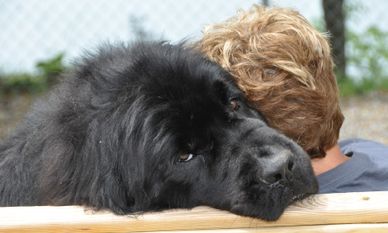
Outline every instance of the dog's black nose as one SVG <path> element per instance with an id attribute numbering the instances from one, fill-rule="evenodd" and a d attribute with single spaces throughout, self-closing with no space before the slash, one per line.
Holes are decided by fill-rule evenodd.
<path id="1" fill-rule="evenodd" d="M 262 175 L 263 182 L 270 184 L 276 183 L 277 182 L 283 180 L 289 181 L 292 180 L 294 166 L 295 166 L 293 157 L 291 151 L 287 150 L 282 150 L 276 152 L 272 154 L 266 159 L 265 158 L 265 162 L 267 166 L 263 166 Z"/>

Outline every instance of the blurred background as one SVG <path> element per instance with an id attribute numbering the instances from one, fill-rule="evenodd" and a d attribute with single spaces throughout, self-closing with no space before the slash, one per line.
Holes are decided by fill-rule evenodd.
<path id="1" fill-rule="evenodd" d="M 177 42 L 183 39 L 194 41 L 201 37 L 201 31 L 206 25 L 222 21 L 236 14 L 239 9 L 247 9 L 254 4 L 258 4 L 291 8 L 297 10 L 321 31 L 330 32 L 338 82 L 341 90 L 341 103 L 346 118 L 340 138 L 359 137 L 375 140 L 388 144 L 388 68 L 388 5 L 388 1 L 380 0 L 359 1 L 355 0 L 259 0 L 255 1 L 247 0 L 212 0 L 181 1 L 167 0 L 69 0 L 65 1 L 51 0 L 0 0 L 0 138 L 9 133 L 18 123 L 34 99 L 43 94 L 56 82 L 58 74 L 71 67 L 72 61 L 78 57 L 86 50 L 93 50 L 101 43 L 125 41 L 131 41 L 139 39 L 162 39 Z"/>

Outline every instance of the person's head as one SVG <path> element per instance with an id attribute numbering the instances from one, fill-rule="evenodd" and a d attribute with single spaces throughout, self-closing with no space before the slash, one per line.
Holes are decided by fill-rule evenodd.
<path id="1" fill-rule="evenodd" d="M 324 156 L 326 151 L 336 144 L 339 136 L 339 131 L 344 119 L 339 106 L 338 90 L 333 69 L 333 64 L 327 36 L 318 31 L 302 16 L 297 12 L 292 10 L 279 8 L 266 8 L 254 6 L 248 11 L 242 11 L 237 15 L 224 22 L 207 27 L 204 31 L 203 36 L 195 46 L 203 52 L 212 60 L 218 63 L 232 74 L 238 85 L 244 92 L 249 100 L 268 120 L 269 125 L 277 129 L 297 142 L 312 158 Z"/>

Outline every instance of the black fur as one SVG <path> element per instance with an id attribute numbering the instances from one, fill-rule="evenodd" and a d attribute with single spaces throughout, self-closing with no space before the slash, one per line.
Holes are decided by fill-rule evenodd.
<path id="1" fill-rule="evenodd" d="M 229 75 L 218 66 L 196 53 L 179 45 L 152 42 L 148 43 L 137 43 L 131 46 L 108 46 L 82 60 L 47 97 L 36 104 L 21 126 L 0 145 L 0 206 L 35 205 L 84 205 L 99 209 L 109 209 L 118 214 L 123 214 L 172 208 L 190 208 L 200 205 L 206 205 L 240 214 L 271 220 L 276 219 L 292 201 L 318 191 L 307 155 L 295 143 L 268 127 L 261 115 L 248 106 L 241 91 L 235 85 Z M 285 159 L 288 167 L 286 173 L 278 172 L 268 176 Z"/>

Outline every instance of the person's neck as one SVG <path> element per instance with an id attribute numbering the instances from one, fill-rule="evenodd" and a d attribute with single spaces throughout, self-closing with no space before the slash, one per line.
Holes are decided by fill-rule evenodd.
<path id="1" fill-rule="evenodd" d="M 349 157 L 342 153 L 338 144 L 336 144 L 336 145 L 326 151 L 326 156 L 323 158 L 315 158 L 311 160 L 314 173 L 317 176 L 330 170 L 345 162 L 349 159 Z"/>

